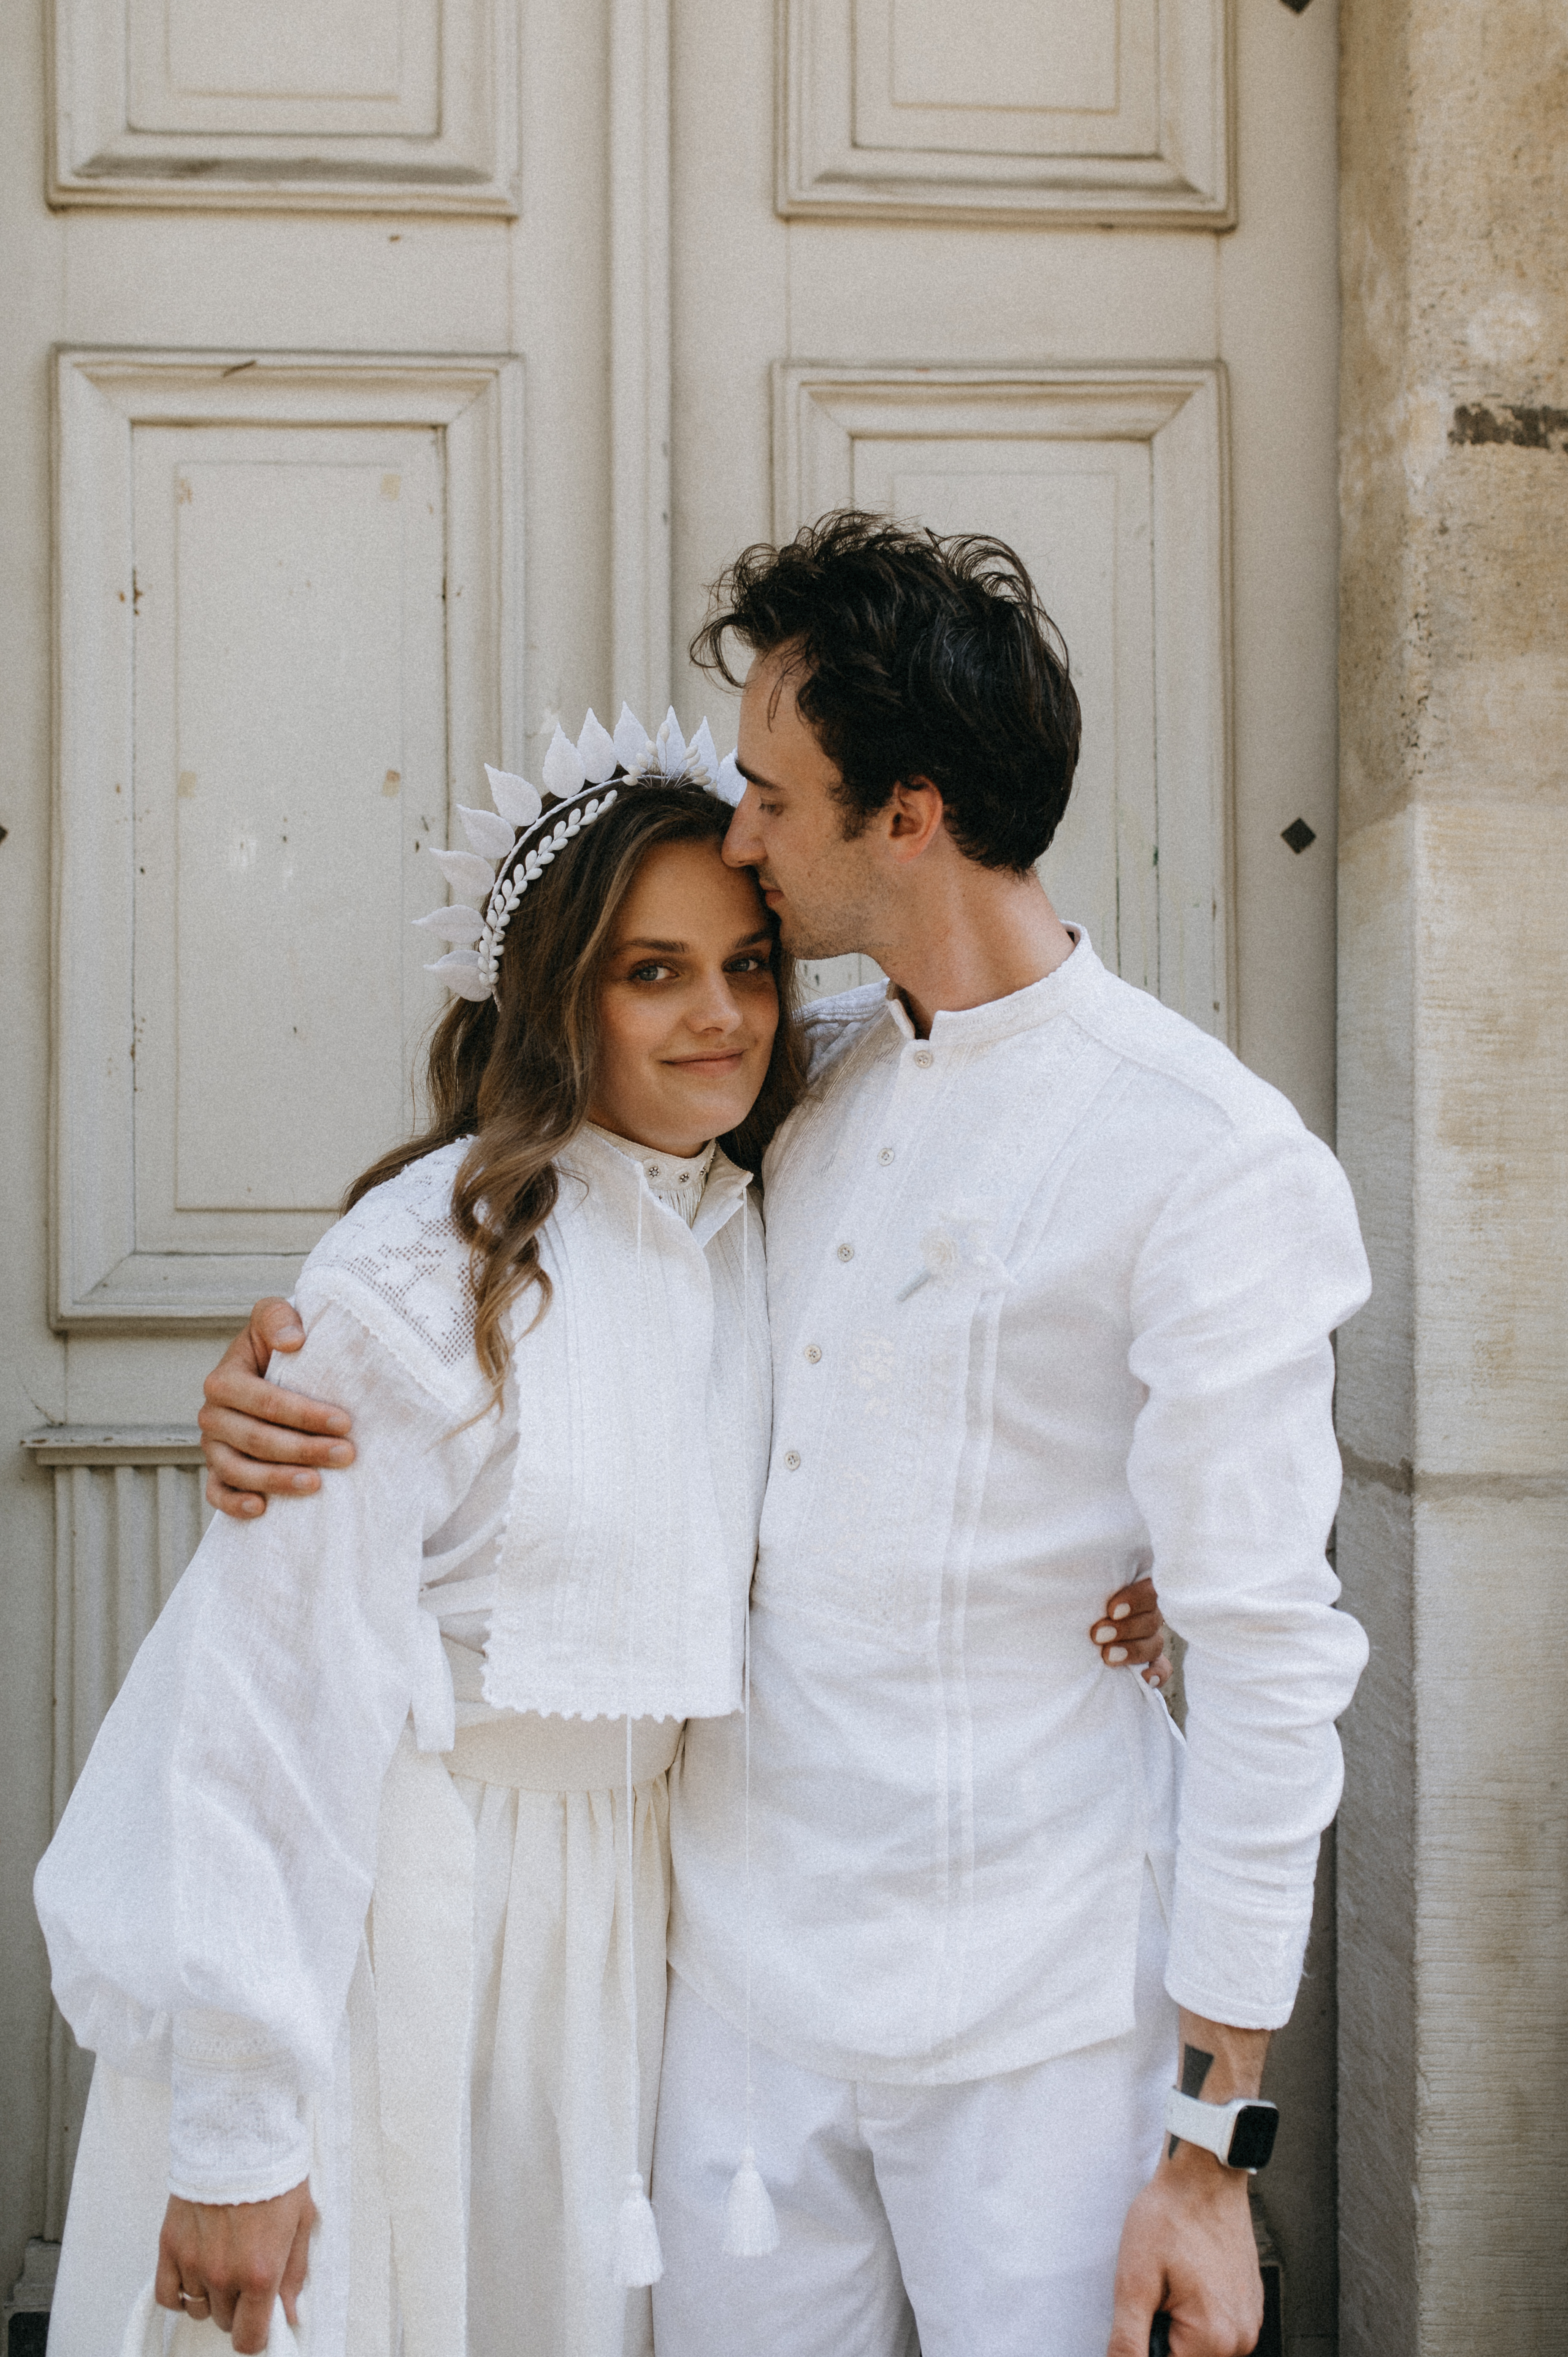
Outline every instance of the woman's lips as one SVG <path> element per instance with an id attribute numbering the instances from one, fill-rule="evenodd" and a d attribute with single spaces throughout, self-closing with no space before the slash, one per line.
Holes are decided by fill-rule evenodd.
<path id="1" fill-rule="evenodd" d="M 731 1071 L 738 1067 L 745 1060 L 741 1051 L 733 1051 L 714 1057 L 666 1060 L 675 1068 L 704 1074 L 714 1074 Z"/>

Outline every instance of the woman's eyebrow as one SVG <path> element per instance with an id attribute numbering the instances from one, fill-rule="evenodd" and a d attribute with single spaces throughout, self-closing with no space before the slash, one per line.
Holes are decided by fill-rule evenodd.
<path id="1" fill-rule="evenodd" d="M 636 950 L 650 951 L 668 955 L 681 955 L 688 953 L 690 945 L 683 942 L 639 937 L 626 940 L 617 944 L 614 954 L 618 955 Z M 733 943 L 730 953 L 757 945 L 771 945 L 773 937 L 770 929 L 763 927 L 754 930 Z"/>

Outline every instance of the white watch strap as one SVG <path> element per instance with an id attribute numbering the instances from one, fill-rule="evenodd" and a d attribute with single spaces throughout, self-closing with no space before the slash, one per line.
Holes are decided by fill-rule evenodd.
<path id="1" fill-rule="evenodd" d="M 1166 2093 L 1165 2126 L 1169 2134 L 1207 2149 L 1223 2162 L 1227 2162 L 1237 2115 L 1253 2099 L 1239 2098 L 1224 2104 L 1207 2103 L 1171 2088 Z"/>

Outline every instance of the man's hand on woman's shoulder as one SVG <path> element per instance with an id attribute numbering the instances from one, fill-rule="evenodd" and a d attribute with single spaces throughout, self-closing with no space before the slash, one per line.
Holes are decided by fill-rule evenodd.
<path id="1" fill-rule="evenodd" d="M 234 1340 L 204 1383 L 204 1405 L 199 1415 L 208 1471 L 206 1496 L 213 1507 L 236 1518 L 253 1518 L 264 1512 L 267 1494 L 295 1495 L 319 1489 L 318 1467 L 339 1468 L 354 1461 L 350 1418 L 344 1410 L 265 1382 L 272 1354 L 296 1351 L 305 1340 L 305 1329 L 289 1301 L 273 1296 L 255 1304 L 248 1328 Z"/>

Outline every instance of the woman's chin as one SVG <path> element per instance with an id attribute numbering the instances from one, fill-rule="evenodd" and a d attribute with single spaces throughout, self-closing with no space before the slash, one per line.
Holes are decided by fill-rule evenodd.
<path id="1" fill-rule="evenodd" d="M 668 1112 L 671 1132 L 705 1141 L 730 1133 L 746 1118 L 756 1102 L 758 1091 L 746 1084 L 693 1082 L 680 1090 L 678 1103 L 672 1100 Z"/>

